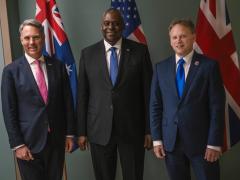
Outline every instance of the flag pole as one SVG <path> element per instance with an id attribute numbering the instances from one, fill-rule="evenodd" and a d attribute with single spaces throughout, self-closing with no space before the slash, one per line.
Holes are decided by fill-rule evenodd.
<path id="1" fill-rule="evenodd" d="M 14 162 L 15 170 L 16 180 L 21 180 L 21 178 L 19 168 L 18 166 L 16 157 L 14 152 L 13 151 Z"/>
<path id="2" fill-rule="evenodd" d="M 67 179 L 67 174 L 66 161 L 64 161 L 63 174 L 63 180 L 67 180 L 68 178 Z"/>

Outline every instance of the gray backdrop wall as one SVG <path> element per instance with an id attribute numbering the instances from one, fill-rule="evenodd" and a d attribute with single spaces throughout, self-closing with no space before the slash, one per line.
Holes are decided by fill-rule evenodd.
<path id="1" fill-rule="evenodd" d="M 170 0 L 166 1 L 160 0 L 136 0 L 144 31 L 147 39 L 152 61 L 154 63 L 158 62 L 172 53 L 171 49 L 169 45 L 168 34 L 167 28 L 171 20 L 175 18 L 190 17 L 195 23 L 200 2 L 200 0 Z M 100 24 L 102 12 L 110 6 L 110 0 L 56 0 L 62 17 L 66 32 L 68 36 L 77 64 L 79 63 L 80 51 L 83 48 L 101 39 Z M 35 12 L 35 0 L 8 0 L 8 14 L 9 16 L 13 57 L 19 57 L 22 53 L 20 42 L 18 42 L 18 27 L 20 22 L 27 18 L 34 18 Z M 65 156 L 67 160 L 68 180 L 93 180 L 94 178 L 91 163 L 91 159 L 89 151 L 83 152 L 76 150 L 73 154 Z M 6 133 L 2 118 L 2 114 L 0 114 L 0 140 L 1 144 L 0 149 L 0 180 L 10 180 L 14 179 L 14 170 L 12 153 L 9 149 Z M 222 180 L 240 180 L 240 172 L 238 167 L 240 163 L 240 142 L 236 146 L 222 156 L 221 161 L 221 174 Z M 153 155 L 152 151 L 146 152 L 144 180 L 168 180 L 165 167 L 164 162 L 156 159 Z M 239 51 L 240 47 L 240 25 L 239 21 L 240 13 L 239 9 L 240 5 L 240 0 L 227 0 L 228 8 L 232 25 L 236 46 Z M 122 179 L 120 168 L 118 165 L 117 176 L 117 180 Z M 0 62 L 2 63 L 2 49 L 0 40 Z M 0 71 L 2 72 L 3 63 L 0 65 Z"/>

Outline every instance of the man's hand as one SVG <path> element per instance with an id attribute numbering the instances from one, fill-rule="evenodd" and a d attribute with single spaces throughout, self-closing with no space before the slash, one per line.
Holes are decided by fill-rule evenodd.
<path id="1" fill-rule="evenodd" d="M 69 153 L 72 151 L 74 144 L 73 137 L 66 137 L 65 146 L 65 151 Z"/>
<path id="2" fill-rule="evenodd" d="M 206 148 L 206 150 L 205 154 L 204 159 L 209 162 L 214 162 L 218 160 L 221 155 L 221 151 L 213 150 L 215 149 Z"/>
<path id="3" fill-rule="evenodd" d="M 164 159 L 164 158 L 166 155 L 164 150 L 163 145 L 156 145 L 158 146 L 154 146 L 154 152 L 156 157 L 160 159 Z"/>
<path id="4" fill-rule="evenodd" d="M 15 152 L 16 157 L 19 159 L 28 161 L 30 160 L 34 160 L 34 159 L 30 151 L 26 145 L 25 145 L 21 147 L 16 149 Z"/>
<path id="5" fill-rule="evenodd" d="M 150 134 L 146 134 L 145 136 L 144 143 L 144 148 L 146 148 L 148 150 L 152 149 L 153 145 L 152 143 L 152 139 Z"/>
<path id="6" fill-rule="evenodd" d="M 80 136 L 78 139 L 78 143 L 80 150 L 84 150 L 88 149 L 88 141 L 86 136 Z"/>

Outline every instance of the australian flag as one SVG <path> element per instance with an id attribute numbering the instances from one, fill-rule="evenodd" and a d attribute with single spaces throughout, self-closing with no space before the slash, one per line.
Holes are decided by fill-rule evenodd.
<path id="1" fill-rule="evenodd" d="M 119 10 L 122 14 L 124 19 L 125 27 L 123 34 L 124 37 L 141 43 L 146 44 L 146 40 L 141 24 L 140 16 L 139 15 L 135 1 L 136 0 L 111 0 L 111 7 Z"/>
<path id="2" fill-rule="evenodd" d="M 65 33 L 61 17 L 55 1 L 56 0 L 36 0 L 36 13 L 35 18 L 40 22 L 41 22 L 44 27 L 45 39 L 45 48 L 43 53 L 48 56 L 57 58 L 58 59 L 65 63 L 66 68 L 69 76 L 71 87 L 74 105 L 76 107 L 77 82 L 77 77 L 75 61 L 73 56 L 69 42 L 66 33 Z"/>

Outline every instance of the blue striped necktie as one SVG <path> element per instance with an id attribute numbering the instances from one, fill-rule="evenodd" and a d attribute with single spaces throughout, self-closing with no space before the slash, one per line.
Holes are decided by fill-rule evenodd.
<path id="1" fill-rule="evenodd" d="M 176 83 L 178 94 L 178 96 L 181 98 L 182 97 L 185 84 L 185 79 L 184 64 L 185 62 L 183 58 L 181 58 L 180 60 L 179 58 L 178 65 L 176 75 Z"/>
<path id="2" fill-rule="evenodd" d="M 113 87 L 115 85 L 118 73 L 118 60 L 116 51 L 116 47 L 111 47 L 110 49 L 111 53 L 110 58 L 110 78 L 112 82 Z"/>

